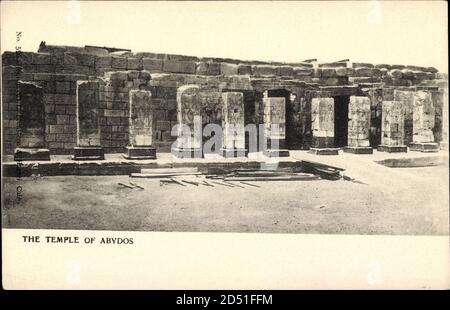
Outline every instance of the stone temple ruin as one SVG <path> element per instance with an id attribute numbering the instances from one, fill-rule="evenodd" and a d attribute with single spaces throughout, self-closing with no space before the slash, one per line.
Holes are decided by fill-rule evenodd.
<path id="1" fill-rule="evenodd" d="M 249 138 L 243 129 L 248 123 L 264 127 L 263 136 L 257 138 L 267 140 L 266 148 L 257 150 L 269 156 L 288 156 L 290 150 L 309 150 L 317 154 L 337 154 L 338 149 L 357 154 L 371 154 L 374 150 L 391 152 L 422 151 L 435 151 L 446 146 L 448 122 L 448 77 L 434 68 L 405 65 L 360 63 L 344 60 L 331 63 L 320 63 L 315 59 L 294 63 L 267 62 L 148 53 L 133 53 L 128 50 L 94 46 L 76 47 L 47 45 L 43 41 L 36 52 L 3 52 L 2 59 L 3 154 L 14 154 L 16 160 L 48 160 L 51 154 L 70 154 L 75 159 L 103 159 L 105 153 L 123 153 L 127 159 L 155 159 L 158 152 L 169 152 L 182 157 L 190 153 L 202 156 L 205 137 L 193 136 L 178 138 L 171 133 L 175 125 L 194 126 L 194 118 L 200 116 L 203 124 L 219 124 L 223 129 L 222 146 L 217 151 L 224 156 L 247 156 Z M 234 131 L 228 129 L 231 124 L 240 130 Z M 273 131 L 273 125 L 278 125 L 279 131 Z"/>

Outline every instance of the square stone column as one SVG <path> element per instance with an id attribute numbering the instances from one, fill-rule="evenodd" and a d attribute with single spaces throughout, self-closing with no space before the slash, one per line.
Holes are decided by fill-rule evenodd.
<path id="1" fill-rule="evenodd" d="M 126 148 L 126 153 L 122 155 L 127 159 L 156 159 L 156 149 L 152 146 L 153 138 L 153 113 L 151 92 L 143 90 L 130 90 L 129 96 L 130 100 L 129 109 L 129 144 Z"/>
<path id="2" fill-rule="evenodd" d="M 449 140 L 448 131 L 449 125 L 448 118 L 448 114 L 449 112 L 448 107 L 449 103 L 448 98 L 448 88 L 444 88 L 442 92 L 443 98 L 442 119 L 442 140 L 440 144 L 440 148 L 444 150 L 448 150 L 448 138 Z"/>
<path id="3" fill-rule="evenodd" d="M 269 97 L 263 98 L 264 110 L 264 127 L 265 137 L 267 144 L 267 148 L 262 152 L 269 157 L 285 157 L 289 156 L 289 152 L 286 147 L 286 121 L 285 104 L 286 106 L 285 98 L 281 97 Z"/>
<path id="4" fill-rule="evenodd" d="M 35 83 L 19 81 L 18 86 L 19 95 L 18 100 L 19 111 L 18 120 L 18 146 L 15 150 L 14 155 L 14 161 L 35 160 L 50 160 L 50 152 L 45 146 L 45 106 L 43 100 L 43 88 Z"/>
<path id="5" fill-rule="evenodd" d="M 77 145 L 74 149 L 74 154 L 72 159 L 77 160 L 104 160 L 104 151 L 100 143 L 100 134 L 99 109 L 100 101 L 99 103 L 100 81 L 77 81 L 77 89 L 76 93 L 77 103 Z"/>
<path id="6" fill-rule="evenodd" d="M 402 90 L 394 90 L 394 100 L 399 102 L 403 106 L 404 112 L 404 140 L 403 144 L 407 146 L 413 141 L 413 121 L 414 99 L 414 91 Z"/>
<path id="7" fill-rule="evenodd" d="M 404 127 L 405 109 L 401 101 L 383 101 L 382 106 L 382 134 L 381 145 L 378 146 L 378 151 L 387 152 L 407 152 L 407 148 L 404 142 Z"/>
<path id="8" fill-rule="evenodd" d="M 338 150 L 340 149 L 334 147 L 334 98 L 313 98 L 311 102 L 311 118 L 312 140 L 312 146 L 310 149 L 311 153 L 319 155 L 338 155 Z"/>
<path id="9" fill-rule="evenodd" d="M 225 157 L 243 157 L 246 155 L 245 142 L 245 136 L 244 109 L 243 94 L 240 92 L 227 92 L 222 94 L 222 139 L 223 137 L 221 154 Z"/>
<path id="10" fill-rule="evenodd" d="M 420 91 L 414 93 L 413 118 L 413 140 L 409 146 L 411 151 L 434 152 L 438 152 L 439 148 L 439 144 L 435 142 L 434 138 L 433 129 L 435 125 L 435 110 L 430 92 Z"/>
<path id="11" fill-rule="evenodd" d="M 351 96 L 349 104 L 348 120 L 348 142 L 346 147 L 344 147 L 344 152 L 359 154 L 372 154 L 374 150 L 370 147 L 369 134 L 370 131 L 371 105 L 369 97 L 359 96 Z"/>
<path id="12" fill-rule="evenodd" d="M 178 137 L 172 150 L 173 155 L 179 158 L 196 158 L 203 157 L 202 142 L 202 131 L 201 113 L 202 107 L 199 95 L 200 90 L 198 85 L 185 85 L 178 88 L 177 93 L 177 101 Z"/>

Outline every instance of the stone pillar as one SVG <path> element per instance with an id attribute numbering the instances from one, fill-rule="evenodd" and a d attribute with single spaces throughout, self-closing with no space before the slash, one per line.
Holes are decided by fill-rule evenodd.
<path id="1" fill-rule="evenodd" d="M 311 102 L 311 119 L 312 141 L 312 146 L 309 152 L 319 155 L 338 155 L 338 150 L 340 149 L 334 147 L 334 98 L 313 98 Z"/>
<path id="2" fill-rule="evenodd" d="M 126 153 L 122 155 L 127 159 L 156 159 L 156 149 L 152 146 L 153 140 L 153 116 L 151 92 L 143 90 L 130 90 L 129 96 L 130 100 L 129 109 L 129 144 L 126 148 Z"/>
<path id="3" fill-rule="evenodd" d="M 413 141 L 413 121 L 414 99 L 414 91 L 394 90 L 394 100 L 399 102 L 403 106 L 404 112 L 404 140 L 403 144 L 407 146 Z"/>
<path id="4" fill-rule="evenodd" d="M 198 85 L 185 85 L 178 88 L 177 93 L 177 105 L 178 133 L 178 137 L 175 145 L 172 149 L 172 154 L 177 157 L 182 158 L 196 158 L 203 157 L 202 142 L 201 104 L 199 94 L 200 90 Z M 199 122 L 195 122 L 196 118 Z M 190 132 L 186 132 L 188 128 Z"/>
<path id="5" fill-rule="evenodd" d="M 448 138 L 449 140 L 448 131 L 449 125 L 448 118 L 448 114 L 449 112 L 448 107 L 449 103 L 448 98 L 448 88 L 443 89 L 443 98 L 442 119 L 442 134 L 441 149 L 447 150 L 448 148 Z"/>
<path id="6" fill-rule="evenodd" d="M 76 93 L 77 103 L 77 145 L 74 149 L 74 154 L 72 159 L 77 160 L 100 160 L 104 159 L 104 151 L 100 143 L 99 101 L 100 83 L 99 81 L 77 81 L 77 89 Z"/>
<path id="7" fill-rule="evenodd" d="M 222 155 L 225 157 L 242 157 L 246 155 L 245 142 L 245 136 L 244 109 L 243 94 L 240 92 L 227 92 L 222 94 L 222 133 L 223 137 L 222 146 Z"/>
<path id="8" fill-rule="evenodd" d="M 433 129 L 435 125 L 435 109 L 431 97 L 431 93 L 423 91 L 419 91 L 414 93 L 413 118 L 413 140 L 409 146 L 411 151 L 433 152 L 437 152 L 439 149 L 439 144 L 435 142 L 434 138 Z"/>
<path id="9" fill-rule="evenodd" d="M 381 145 L 378 146 L 378 151 L 387 152 L 407 152 L 407 148 L 404 144 L 404 120 L 405 116 L 404 107 L 401 102 L 397 101 L 383 101 L 382 106 L 382 130 Z"/>
<path id="10" fill-rule="evenodd" d="M 344 147 L 344 152 L 359 154 L 372 154 L 374 150 L 370 146 L 369 137 L 371 113 L 371 105 L 369 97 L 357 96 L 351 96 L 350 99 L 348 115 L 349 120 L 348 123 L 348 142 L 346 147 Z"/>
<path id="11" fill-rule="evenodd" d="M 18 161 L 29 160 L 50 160 L 50 154 L 49 150 L 45 148 L 45 107 L 43 99 L 43 88 L 35 83 L 19 81 L 18 86 L 19 96 L 19 100 L 18 104 L 20 108 L 18 118 L 18 146 L 15 150 L 14 155 L 14 160 Z"/>
<path id="12" fill-rule="evenodd" d="M 286 147 L 286 136 L 285 121 L 286 117 L 285 112 L 285 98 L 281 97 L 267 97 L 263 98 L 264 110 L 264 126 L 265 138 L 267 142 L 267 148 L 263 151 L 266 156 L 271 157 L 285 157 L 289 156 L 289 152 Z"/>

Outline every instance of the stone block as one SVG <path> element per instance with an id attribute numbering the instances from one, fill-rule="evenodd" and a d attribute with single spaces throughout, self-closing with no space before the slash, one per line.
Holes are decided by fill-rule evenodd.
<path id="1" fill-rule="evenodd" d="M 127 146 L 126 149 L 126 153 L 122 155 L 124 158 L 132 160 L 156 159 L 156 150 L 154 147 L 138 146 Z"/>
<path id="2" fill-rule="evenodd" d="M 78 146 L 74 148 L 74 154 L 72 157 L 73 160 L 104 160 L 104 150 L 102 147 L 98 146 Z"/>
<path id="3" fill-rule="evenodd" d="M 366 146 L 368 147 L 359 146 L 355 147 L 351 146 L 348 146 L 344 147 L 343 151 L 347 153 L 358 154 L 373 154 L 373 149 L 374 148 Z"/>
<path id="4" fill-rule="evenodd" d="M 201 75 L 213 76 L 217 76 L 221 74 L 221 64 L 216 62 L 198 62 L 196 65 L 196 74 Z"/>
<path id="5" fill-rule="evenodd" d="M 294 70 L 292 66 L 280 66 L 276 68 L 278 77 L 279 76 L 283 76 L 290 77 L 294 76 Z"/>
<path id="6" fill-rule="evenodd" d="M 412 142 L 414 143 L 410 143 L 409 146 L 410 151 L 430 152 L 438 152 L 440 148 L 439 143 L 433 142 L 422 142 L 424 143 L 418 142 Z"/>
<path id="7" fill-rule="evenodd" d="M 255 65 L 257 66 L 252 66 L 252 69 L 253 75 L 258 76 L 275 76 L 277 73 L 276 67 L 275 66 L 267 65 Z"/>
<path id="8" fill-rule="evenodd" d="M 396 153 L 401 152 L 407 152 L 407 147 L 403 145 L 396 146 L 384 145 L 379 145 L 377 149 L 379 153 L 380 152 Z"/>
<path id="9" fill-rule="evenodd" d="M 127 60 L 127 70 L 142 70 L 143 68 L 143 64 L 142 59 L 133 57 L 128 57 Z"/>
<path id="10" fill-rule="evenodd" d="M 196 63 L 192 61 L 176 61 L 164 60 L 163 63 L 163 71 L 165 72 L 176 73 L 195 74 L 196 72 Z"/>
<path id="11" fill-rule="evenodd" d="M 163 60 L 157 59 L 148 58 L 144 58 L 142 59 L 143 63 L 143 69 L 148 71 L 151 72 L 162 72 L 163 70 Z"/>
<path id="12" fill-rule="evenodd" d="M 32 63 L 35 64 L 52 64 L 52 58 L 50 54 L 44 53 L 33 53 L 32 56 Z"/>
<path id="13" fill-rule="evenodd" d="M 126 70 L 127 68 L 127 58 L 125 57 L 121 57 L 113 56 L 111 60 L 111 67 L 117 69 L 122 69 Z"/>
<path id="14" fill-rule="evenodd" d="M 339 148 L 310 148 L 309 151 L 309 153 L 317 155 L 339 155 Z"/>
<path id="15" fill-rule="evenodd" d="M 226 63 L 221 63 L 221 74 L 226 76 L 233 75 L 238 75 L 238 65 L 234 64 Z"/>
<path id="16" fill-rule="evenodd" d="M 363 67 L 359 67 L 361 68 L 356 68 L 355 71 L 354 76 L 357 77 L 372 77 L 373 75 L 373 69 L 371 68 Z"/>
<path id="17" fill-rule="evenodd" d="M 252 70 L 252 66 L 250 65 L 242 64 L 238 64 L 238 75 L 251 75 L 253 74 Z"/>
<path id="18" fill-rule="evenodd" d="M 95 59 L 95 68 L 111 68 L 112 62 L 112 57 L 110 56 L 96 56 Z"/>
<path id="19" fill-rule="evenodd" d="M 14 152 L 14 161 L 50 161 L 50 152 L 48 149 L 38 148 L 16 148 Z"/>

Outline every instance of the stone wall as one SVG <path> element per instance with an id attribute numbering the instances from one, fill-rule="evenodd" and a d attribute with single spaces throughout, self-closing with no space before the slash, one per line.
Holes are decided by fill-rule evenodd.
<path id="1" fill-rule="evenodd" d="M 371 92 L 371 124 L 370 133 L 371 145 L 381 140 L 381 129 L 380 102 L 384 100 L 394 100 L 394 90 L 408 91 L 422 87 L 433 89 L 432 97 L 437 103 L 434 133 L 436 141 L 440 141 L 442 124 L 443 90 L 447 85 L 447 76 L 438 72 L 434 68 L 411 66 L 349 62 L 322 63 L 312 62 L 285 63 L 151 53 L 135 53 L 108 48 L 53 46 L 42 43 L 37 53 L 29 52 L 3 52 L 2 65 L 3 152 L 10 155 L 19 144 L 18 135 L 18 103 L 20 99 L 19 81 L 32 83 L 42 90 L 42 100 L 44 105 L 45 145 L 54 154 L 71 154 L 76 144 L 76 97 L 77 81 L 98 80 L 104 85 L 99 94 L 100 143 L 107 153 L 122 152 L 129 141 L 128 135 L 130 90 L 146 90 L 151 92 L 153 112 L 153 143 L 158 151 L 167 151 L 175 138 L 170 135 L 171 128 L 177 123 L 177 111 L 176 94 L 179 87 L 190 84 L 198 85 L 201 89 L 202 114 L 204 122 L 222 124 L 219 100 L 222 92 L 243 92 L 245 123 L 263 124 L 264 120 L 263 95 L 264 91 L 284 92 L 285 96 L 290 96 L 286 102 L 286 139 L 290 149 L 308 149 L 312 142 L 311 119 L 311 102 L 312 98 L 345 95 L 361 95 L 363 88 L 378 89 Z"/>

